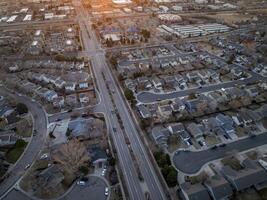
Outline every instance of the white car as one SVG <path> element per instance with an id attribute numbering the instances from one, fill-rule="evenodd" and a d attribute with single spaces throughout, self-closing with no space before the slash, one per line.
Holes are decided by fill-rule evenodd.
<path id="1" fill-rule="evenodd" d="M 30 166 L 30 164 L 27 164 L 24 169 L 27 170 Z"/>
<path id="2" fill-rule="evenodd" d="M 41 160 L 46 159 L 48 158 L 48 154 L 43 154 L 40 158 Z"/>
<path id="3" fill-rule="evenodd" d="M 109 192 L 109 190 L 107 186 L 105 189 L 105 196 L 108 196 Z"/>
<path id="4" fill-rule="evenodd" d="M 77 181 L 77 185 L 81 186 L 85 186 L 85 181 Z"/>

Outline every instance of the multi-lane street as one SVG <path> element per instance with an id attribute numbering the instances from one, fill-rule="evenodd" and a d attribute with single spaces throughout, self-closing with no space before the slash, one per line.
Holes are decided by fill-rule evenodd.
<path id="1" fill-rule="evenodd" d="M 250 137 L 230 143 L 229 142 L 226 146 L 208 149 L 206 150 L 198 151 L 192 152 L 194 151 L 185 151 L 179 150 L 174 154 L 173 158 L 173 162 L 176 168 L 186 174 L 192 174 L 196 173 L 200 170 L 202 166 L 211 161 L 216 160 L 235 153 L 240 152 L 254 148 L 263 145 L 267 144 L 267 134 L 263 133 L 255 137 Z"/>
<path id="2" fill-rule="evenodd" d="M 25 166 L 28 164 L 32 164 L 35 159 L 37 158 L 38 154 L 41 150 L 45 141 L 46 136 L 47 132 L 47 119 L 46 114 L 41 105 L 24 96 L 20 96 L 11 92 L 8 90 L 2 87 L 0 87 L 0 95 L 4 96 L 5 97 L 9 96 L 16 100 L 18 102 L 23 103 L 28 107 L 29 111 L 33 117 L 34 121 L 33 126 L 34 124 L 34 128 L 37 132 L 36 136 L 31 136 L 33 137 L 31 141 L 29 143 L 26 149 L 20 158 L 16 163 L 9 171 L 9 175 L 4 181 L 0 183 L 0 199 L 2 199 L 7 191 L 11 188 L 13 187 L 13 186 L 25 172 Z"/>
<path id="3" fill-rule="evenodd" d="M 134 163 L 122 132 L 125 131 L 129 139 L 133 153 L 138 164 L 143 177 L 148 189 L 151 199 L 166 199 L 165 194 L 160 183 L 152 165 L 151 164 L 146 151 L 140 139 L 134 123 L 129 113 L 127 106 L 111 73 L 111 72 L 106 63 L 105 56 L 102 51 L 94 33 L 91 29 L 89 19 L 86 12 L 77 0 L 75 3 L 76 7 L 79 11 L 80 16 L 79 16 L 85 50 L 87 51 L 95 49 L 95 55 L 91 57 L 93 70 L 96 78 L 101 98 L 101 105 L 103 105 L 103 111 L 107 118 L 110 131 L 112 137 L 116 148 L 119 159 L 119 161 L 124 177 L 130 199 L 145 199 L 144 191 L 142 189 Z M 113 112 L 116 108 L 122 121 L 124 131 L 121 127 L 121 124 L 119 124 L 117 116 Z M 107 79 L 109 83 L 109 87 L 113 88 L 115 92 L 110 95 L 106 83 Z"/>

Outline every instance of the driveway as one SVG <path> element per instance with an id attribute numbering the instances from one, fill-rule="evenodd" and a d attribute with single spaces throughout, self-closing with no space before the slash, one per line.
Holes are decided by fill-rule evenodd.
<path id="1" fill-rule="evenodd" d="M 211 161 L 225 157 L 225 156 L 233 154 L 233 153 L 245 151 L 259 146 L 267 144 L 267 133 L 263 133 L 263 134 L 257 136 L 253 138 L 248 138 L 237 141 L 230 143 L 229 143 L 224 147 L 219 147 L 215 149 L 209 149 L 201 151 L 191 152 L 193 151 L 176 151 L 173 157 L 173 163 L 176 168 L 186 174 L 192 174 L 196 173 L 200 170 L 202 166 Z"/>
<path id="2" fill-rule="evenodd" d="M 109 187 L 108 186 L 105 181 L 101 178 L 96 176 L 89 176 L 89 179 L 85 186 L 80 186 L 76 184 L 69 193 L 68 193 L 62 198 L 59 200 L 71 200 L 75 199 L 82 200 L 106 200 L 107 198 L 104 193 L 105 193 L 105 187 Z"/>

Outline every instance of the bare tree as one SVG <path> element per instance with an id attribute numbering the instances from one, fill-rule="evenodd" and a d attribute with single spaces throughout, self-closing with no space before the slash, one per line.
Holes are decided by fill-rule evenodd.
<path id="1" fill-rule="evenodd" d="M 76 174 L 81 166 L 84 166 L 90 159 L 87 151 L 83 143 L 76 139 L 73 139 L 68 142 L 68 143 L 61 146 L 59 150 L 53 157 L 55 161 L 61 165 L 65 172 L 69 173 L 70 174 Z"/>

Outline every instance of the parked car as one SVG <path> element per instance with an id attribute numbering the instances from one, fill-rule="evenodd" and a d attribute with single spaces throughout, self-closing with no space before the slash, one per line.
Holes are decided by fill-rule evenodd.
<path id="1" fill-rule="evenodd" d="M 81 186 L 85 186 L 85 181 L 77 181 L 77 185 Z"/>
<path id="2" fill-rule="evenodd" d="M 109 192 L 109 190 L 107 186 L 105 189 L 105 196 L 108 196 Z"/>

